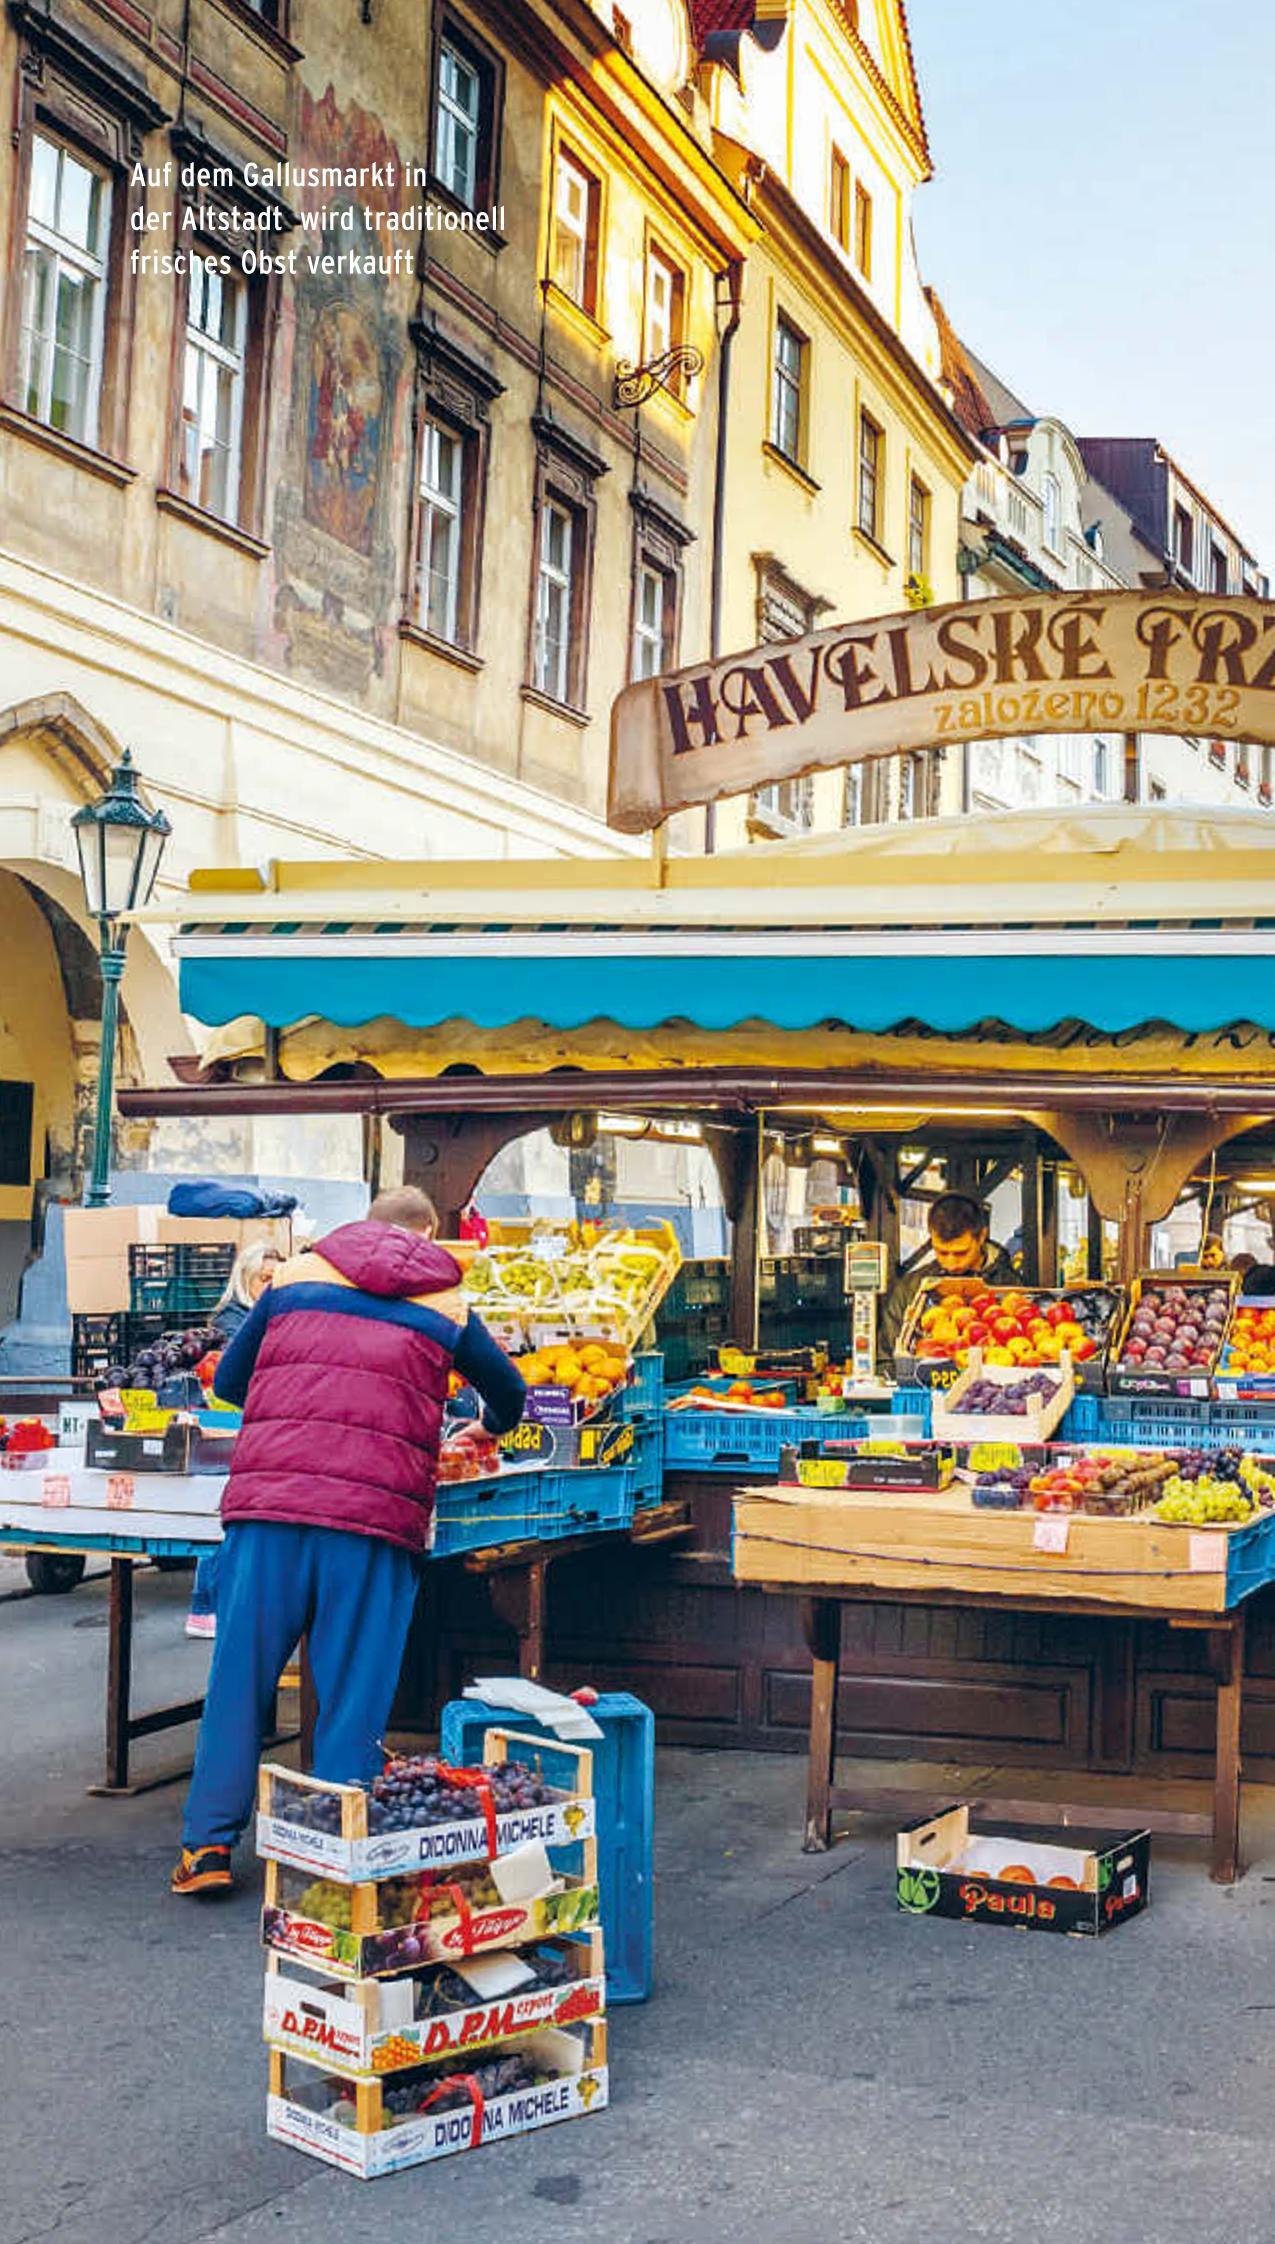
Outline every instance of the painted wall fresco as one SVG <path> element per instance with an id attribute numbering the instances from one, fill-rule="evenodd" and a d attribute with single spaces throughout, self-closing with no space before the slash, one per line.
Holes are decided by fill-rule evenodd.
<path id="1" fill-rule="evenodd" d="M 389 651 L 402 597 L 399 576 L 409 501 L 407 475 L 412 369 L 408 324 L 416 299 L 413 276 L 309 269 L 307 249 L 335 253 L 345 266 L 373 260 L 385 246 L 364 210 L 398 210 L 403 189 L 397 184 L 404 168 L 381 122 L 353 102 L 342 107 L 330 83 L 320 98 L 301 87 L 293 157 L 297 166 L 339 166 L 361 174 L 355 189 L 298 188 L 295 204 L 323 233 L 306 232 L 303 253 L 283 306 L 277 364 L 279 388 L 291 397 L 291 411 L 280 419 L 282 456 L 275 482 L 272 540 L 276 557 L 271 635 L 276 659 L 339 694 L 376 697 L 376 683 L 390 674 Z"/>

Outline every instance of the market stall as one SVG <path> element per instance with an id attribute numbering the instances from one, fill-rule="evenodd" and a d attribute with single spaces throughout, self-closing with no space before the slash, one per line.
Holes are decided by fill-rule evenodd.
<path id="1" fill-rule="evenodd" d="M 1060 1433 L 1158 1441 L 1170 1401 L 1204 1444 L 1225 1401 L 1218 1352 L 1181 1373 L 1186 1392 L 1166 1397 L 1154 1362 L 1110 1376 L 1140 1305 L 1153 1227 L 1207 1169 L 1222 1178 L 1275 1165 L 1270 929 L 1263 916 L 1275 845 L 1265 819 L 1118 808 L 839 836 L 717 859 L 621 867 L 458 866 L 274 866 L 261 876 L 200 874 L 179 934 L 185 1007 L 213 1030 L 203 1071 L 126 1095 L 129 1114 L 350 1109 L 390 1119 L 403 1140 L 405 1170 L 453 1217 L 468 1202 L 496 1151 L 539 1124 L 586 1129 L 599 1112 L 694 1123 L 715 1166 L 732 1226 L 727 1337 L 756 1352 L 767 1263 L 762 1178 L 768 1135 L 832 1127 L 854 1148 L 866 1237 L 898 1255 L 900 1214 L 920 1158 L 976 1191 L 1011 1173 L 1021 1197 L 1023 1283 L 1033 1315 L 1076 1310 L 1058 1271 L 1057 1180 L 1064 1165 L 1086 1192 L 1093 1277 L 1110 1298 L 1073 1347 L 1078 1388 Z M 551 1671 L 584 1668 L 652 1697 L 674 1738 L 796 1746 L 807 1734 L 810 1671 L 798 1596 L 778 1598 L 736 1579 L 729 1562 L 732 1487 L 774 1484 L 780 1448 L 839 1402 L 844 1435 L 867 1434 L 893 1409 L 905 1439 L 929 1432 L 930 1391 L 920 1373 L 895 1388 L 822 1395 L 808 1390 L 753 1411 L 687 1406 L 684 1379 L 664 1416 L 664 1492 L 692 1505 L 696 1542 L 638 1564 L 624 1549 L 564 1561 L 555 1587 Z M 1159 1621 L 1100 1620 L 1090 1600 L 1019 1623 L 990 1601 L 962 1611 L 919 1595 L 854 1608 L 846 1651 L 856 1676 L 851 1727 L 858 1752 L 921 1752 L 1180 1774 L 1212 1767 L 1214 1685 L 1208 1643 Z M 1259 1598 L 1249 1633 L 1248 1751 L 1258 1764 L 1275 1751 L 1275 1652 Z M 456 1659 L 497 1648 L 490 1608 L 456 1602 Z M 848 1312 L 823 1335 L 838 1367 L 851 1357 Z"/>

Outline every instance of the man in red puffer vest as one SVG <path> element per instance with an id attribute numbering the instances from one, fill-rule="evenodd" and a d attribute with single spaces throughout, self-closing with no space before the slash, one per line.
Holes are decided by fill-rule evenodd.
<path id="1" fill-rule="evenodd" d="M 365 1221 L 343 1226 L 281 1268 L 221 1357 L 214 1390 L 245 1413 L 224 1498 L 217 1638 L 172 1891 L 191 1895 L 230 1888 L 232 1848 L 251 1814 L 258 1761 L 281 1672 L 305 1633 L 318 1703 L 313 1773 L 330 1781 L 351 1781 L 376 1773 L 414 1606 L 420 1556 L 429 1547 L 442 1420 L 452 1366 L 483 1398 L 485 1426 L 496 1435 L 518 1424 L 526 1395 L 522 1377 L 462 1298 L 460 1265 L 435 1239 L 437 1214 L 425 1193 L 409 1187 L 380 1195 Z"/>

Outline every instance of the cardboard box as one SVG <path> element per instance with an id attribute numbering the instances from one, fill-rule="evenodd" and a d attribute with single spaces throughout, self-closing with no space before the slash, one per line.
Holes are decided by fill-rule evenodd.
<path id="1" fill-rule="evenodd" d="M 485 2148 L 508 2137 L 604 2108 L 608 2099 L 605 2024 L 600 2022 L 585 2030 L 585 2039 L 565 2030 L 549 2030 L 513 2045 L 507 2053 L 526 2052 L 544 2076 L 539 2085 L 490 2098 L 476 2112 L 468 2100 L 457 2108 L 392 2121 L 384 2111 L 380 2081 L 351 2086 L 341 2078 L 272 2050 L 267 2126 L 269 2135 L 362 2179 L 371 2179 L 460 2151 Z M 445 2066 L 439 2068 L 440 2081 L 448 2077 Z"/>
<path id="2" fill-rule="evenodd" d="M 1068 1829 L 1066 1845 L 1059 1844 L 1057 1832 L 1025 1827 L 975 1831 L 968 1805 L 957 1805 L 897 1836 L 896 1899 L 904 1912 L 1024 1929 L 1097 1937 L 1143 1911 L 1149 1902 L 1150 1834 L 1139 1830 L 1116 1838 Z M 1031 1879 L 1003 1876 L 1010 1869 L 1032 1871 Z"/>
<path id="3" fill-rule="evenodd" d="M 956 1469 L 956 1449 L 938 1444 L 890 1444 L 888 1452 L 878 1444 L 810 1443 L 782 1452 L 780 1481 L 814 1489 L 902 1490 L 937 1490 L 948 1486 Z"/>
<path id="4" fill-rule="evenodd" d="M 456 1967 L 435 1965 L 390 1981 L 368 1981 L 351 1990 L 338 1982 L 314 1982 L 268 1958 L 262 2027 L 267 2044 L 348 2077 L 383 2075 L 462 2052 L 466 2055 L 520 2035 L 601 2015 L 606 2005 L 601 1933 L 596 1933 L 545 1944 L 537 1951 L 496 1960 L 530 1980 L 542 1958 L 567 1974 L 555 1983 L 514 1987 L 496 1994 L 472 1986 L 463 2002 Z M 485 1960 L 475 1966 L 476 1977 L 493 1966 Z"/>
<path id="5" fill-rule="evenodd" d="M 74 1314 L 125 1311 L 130 1307 L 129 1247 L 144 1244 L 231 1244 L 239 1251 L 248 1244 L 263 1242 L 286 1256 L 292 1252 L 292 1226 L 289 1217 L 215 1220 L 171 1217 L 158 1205 L 98 1209 L 66 1208 L 64 1214 L 68 1306 Z"/>

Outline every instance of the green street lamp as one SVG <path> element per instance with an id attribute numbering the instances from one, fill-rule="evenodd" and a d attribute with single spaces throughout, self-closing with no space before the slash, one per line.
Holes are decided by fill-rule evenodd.
<path id="1" fill-rule="evenodd" d="M 119 924 L 123 915 L 144 906 L 149 901 L 171 826 L 163 812 L 148 809 L 141 796 L 130 753 L 126 750 L 104 797 L 79 809 L 72 818 L 87 908 L 98 924 L 102 987 L 102 1020 L 92 1166 L 85 1204 L 91 1208 L 108 1205 L 112 1098 L 118 1022 L 119 989 L 124 968 L 127 929 Z"/>

